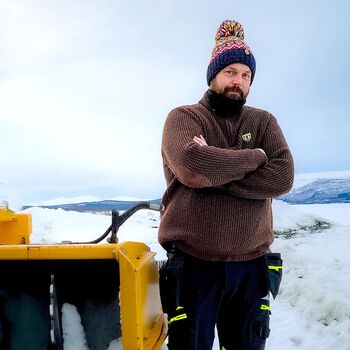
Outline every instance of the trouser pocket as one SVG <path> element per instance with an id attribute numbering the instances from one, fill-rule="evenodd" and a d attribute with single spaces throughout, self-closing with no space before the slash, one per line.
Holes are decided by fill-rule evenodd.
<path id="1" fill-rule="evenodd" d="M 281 281 L 282 277 L 283 260 L 281 258 L 281 254 L 279 253 L 267 253 L 265 256 L 265 260 L 267 277 L 269 288 L 270 291 L 274 299 L 277 296 Z"/>
<path id="2" fill-rule="evenodd" d="M 174 313 L 178 307 L 182 307 L 183 281 L 183 277 L 184 255 L 176 251 L 170 251 L 168 254 L 168 259 L 165 265 L 159 270 L 160 278 L 159 282 L 161 299 L 163 311 L 169 315 Z"/>
<path id="3" fill-rule="evenodd" d="M 253 317 L 252 328 L 252 346 L 247 347 L 247 349 L 252 350 L 262 350 L 265 348 L 265 344 L 266 340 L 269 336 L 270 332 L 269 326 L 270 312 L 270 308 L 269 301 L 265 299 L 261 299 L 257 306 L 258 306 L 256 311 Z"/>

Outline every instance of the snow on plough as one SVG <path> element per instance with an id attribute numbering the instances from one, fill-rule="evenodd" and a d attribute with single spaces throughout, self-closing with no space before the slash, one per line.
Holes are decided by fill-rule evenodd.
<path id="1" fill-rule="evenodd" d="M 101 237 L 91 242 L 64 242 L 57 244 L 30 244 L 31 214 L 17 214 L 5 207 L 0 209 L 0 349 L 21 350 L 64 349 L 64 342 L 62 331 L 62 308 L 64 304 L 72 304 L 78 310 L 84 330 L 88 348 L 92 350 L 106 350 L 113 340 L 121 338 L 124 350 L 153 350 L 160 349 L 167 335 L 167 325 L 166 316 L 162 310 L 159 292 L 159 275 L 154 253 L 142 242 L 128 242 L 118 243 L 117 232 L 120 225 L 136 211 L 143 208 L 161 210 L 161 206 L 145 202 L 141 202 L 121 214 L 117 211 L 112 211 L 112 224 Z M 100 243 L 107 237 L 107 243 Z"/>

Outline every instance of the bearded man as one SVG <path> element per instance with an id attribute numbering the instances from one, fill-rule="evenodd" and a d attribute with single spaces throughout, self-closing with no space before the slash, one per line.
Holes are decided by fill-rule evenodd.
<path id="1" fill-rule="evenodd" d="M 255 75 L 256 63 L 252 51 L 244 40 L 244 28 L 236 21 L 226 20 L 219 26 L 215 39 L 215 45 L 207 71 L 207 82 L 210 87 L 199 103 L 178 107 L 170 112 L 165 122 L 162 143 L 162 157 L 167 188 L 162 199 L 165 209 L 162 214 L 159 230 L 159 241 L 168 253 L 168 260 L 161 274 L 160 286 L 164 311 L 168 314 L 169 334 L 168 349 L 173 350 L 208 350 L 212 347 L 216 325 L 221 350 L 261 350 L 265 348 L 265 341 L 269 334 L 269 319 L 270 315 L 269 294 L 276 296 L 282 272 L 282 261 L 278 253 L 271 253 L 270 248 L 273 238 L 271 199 L 289 191 L 293 185 L 294 171 L 292 156 L 282 132 L 274 116 L 265 110 L 244 106 Z"/>

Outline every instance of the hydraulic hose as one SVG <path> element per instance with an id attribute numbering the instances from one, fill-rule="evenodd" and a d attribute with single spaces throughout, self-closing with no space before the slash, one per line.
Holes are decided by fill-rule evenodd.
<path id="1" fill-rule="evenodd" d="M 147 209 L 157 211 L 162 211 L 164 208 L 163 204 L 155 204 L 147 201 L 143 201 L 137 203 L 133 206 L 126 210 L 121 216 L 117 210 L 112 210 L 112 224 L 108 228 L 101 236 L 96 239 L 92 241 L 86 242 L 71 242 L 71 244 L 96 244 L 100 242 L 109 235 L 110 232 L 112 232 L 112 236 L 108 243 L 116 243 L 117 239 L 116 235 L 120 226 L 136 212 L 141 209 Z"/>

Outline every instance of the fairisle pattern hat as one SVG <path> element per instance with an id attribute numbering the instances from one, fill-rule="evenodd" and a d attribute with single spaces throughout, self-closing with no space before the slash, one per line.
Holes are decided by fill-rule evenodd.
<path id="1" fill-rule="evenodd" d="M 212 52 L 210 63 L 207 70 L 207 82 L 209 86 L 211 81 L 217 74 L 217 73 L 227 66 L 233 63 L 241 63 L 247 65 L 250 69 L 252 74 L 251 79 L 251 84 L 254 78 L 256 66 L 256 62 L 251 50 L 244 40 L 244 30 L 241 24 L 233 20 L 225 20 L 218 28 L 215 38 L 215 46 Z"/>

